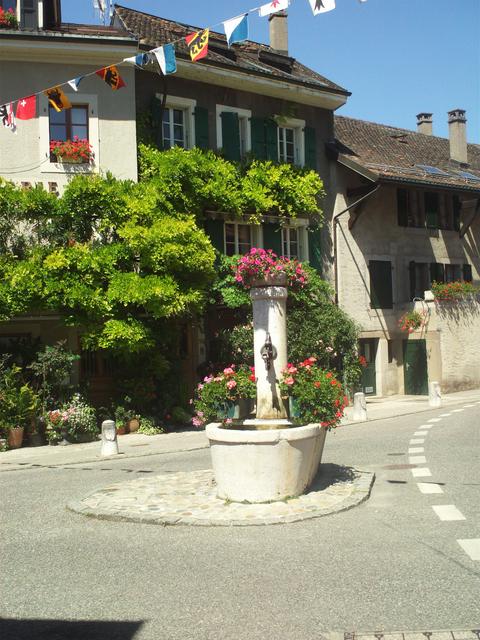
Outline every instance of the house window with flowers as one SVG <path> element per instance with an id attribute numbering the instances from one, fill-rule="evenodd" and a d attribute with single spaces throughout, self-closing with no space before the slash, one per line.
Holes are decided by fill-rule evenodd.
<path id="1" fill-rule="evenodd" d="M 18 29 L 18 22 L 16 14 L 16 0 L 0 0 L 0 29 Z"/>
<path id="2" fill-rule="evenodd" d="M 89 130 L 88 105 L 75 105 L 70 109 L 65 109 L 58 113 L 53 107 L 49 106 L 49 129 L 50 151 L 50 161 L 54 162 L 82 164 L 87 164 L 93 162 L 93 152 L 92 147 L 89 141 Z"/>

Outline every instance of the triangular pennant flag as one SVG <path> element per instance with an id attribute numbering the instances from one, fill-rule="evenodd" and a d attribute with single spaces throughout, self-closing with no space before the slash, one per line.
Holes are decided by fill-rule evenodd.
<path id="1" fill-rule="evenodd" d="M 78 91 L 78 88 L 80 84 L 84 77 L 85 76 L 81 76 L 68 81 L 69 86 L 76 92 Z"/>
<path id="2" fill-rule="evenodd" d="M 102 69 L 96 72 L 96 74 L 103 79 L 108 86 L 113 90 L 117 90 L 121 88 L 126 86 L 126 84 L 121 77 L 116 66 L 113 65 Z"/>
<path id="3" fill-rule="evenodd" d="M 150 53 L 154 55 L 158 63 L 163 74 L 164 75 L 175 73 L 177 70 L 176 58 L 174 44 L 167 44 L 167 45 L 152 50 Z"/>
<path id="4" fill-rule="evenodd" d="M 17 102 L 16 118 L 20 120 L 28 120 L 36 117 L 36 95 L 32 95 L 21 99 Z"/>
<path id="5" fill-rule="evenodd" d="M 0 106 L 0 117 L 2 124 L 5 128 L 10 129 L 14 134 L 16 131 L 16 124 L 15 120 L 14 107 L 13 103 L 8 103 Z"/>
<path id="6" fill-rule="evenodd" d="M 140 67 L 148 63 L 149 58 L 147 53 L 142 53 L 135 56 L 134 56 L 123 59 L 123 62 L 133 64 Z"/>
<path id="7" fill-rule="evenodd" d="M 195 62 L 201 59 L 206 57 L 208 54 L 209 28 L 205 30 L 201 31 L 188 35 L 185 39 L 189 48 L 191 58 L 193 62 Z"/>
<path id="8" fill-rule="evenodd" d="M 69 100 L 62 90 L 60 86 L 59 86 L 48 89 L 43 92 L 48 98 L 50 105 L 58 112 L 71 108 L 71 104 Z"/>
<path id="9" fill-rule="evenodd" d="M 290 0 L 273 0 L 273 1 L 263 5 L 259 9 L 259 13 L 260 17 L 262 17 L 287 9 L 290 3 Z"/>
<path id="10" fill-rule="evenodd" d="M 236 42 L 241 42 L 247 40 L 249 35 L 248 30 L 248 14 L 238 17 L 236 17 L 224 22 L 223 24 L 226 36 L 228 46 Z"/>
<path id="11" fill-rule="evenodd" d="M 314 15 L 316 15 L 333 10 L 335 7 L 335 0 L 309 0 Z"/>

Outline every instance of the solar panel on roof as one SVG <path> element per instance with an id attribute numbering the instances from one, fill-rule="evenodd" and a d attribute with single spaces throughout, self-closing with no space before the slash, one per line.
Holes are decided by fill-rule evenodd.
<path id="1" fill-rule="evenodd" d="M 446 176 L 450 175 L 448 173 L 442 170 L 432 166 L 428 165 L 417 164 L 416 166 L 419 168 L 432 175 L 437 175 Z"/>
<path id="2" fill-rule="evenodd" d="M 468 180 L 480 181 L 480 177 L 473 174 L 465 171 L 462 171 L 458 174 L 462 177 Z"/>

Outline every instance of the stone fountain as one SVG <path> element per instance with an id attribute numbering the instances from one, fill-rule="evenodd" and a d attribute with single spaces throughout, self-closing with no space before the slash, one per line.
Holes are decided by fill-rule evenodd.
<path id="1" fill-rule="evenodd" d="M 286 306 L 288 291 L 284 275 L 271 282 L 263 281 L 252 287 L 250 294 L 253 306 L 254 352 L 257 392 L 256 417 L 236 424 L 236 428 L 226 428 L 220 423 L 207 424 L 206 433 L 209 440 L 218 497 L 232 501 L 258 503 L 283 500 L 300 495 L 306 491 L 316 476 L 322 455 L 327 430 L 317 424 L 295 427 L 289 419 L 287 406 L 281 395 L 279 385 L 282 370 L 287 364 Z"/>

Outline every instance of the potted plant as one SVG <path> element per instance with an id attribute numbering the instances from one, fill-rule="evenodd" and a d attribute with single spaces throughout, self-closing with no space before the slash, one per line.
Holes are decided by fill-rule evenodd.
<path id="1" fill-rule="evenodd" d="M 401 317 L 398 324 L 399 324 L 401 330 L 408 333 L 412 333 L 416 330 L 420 329 L 425 325 L 426 319 L 426 315 L 417 311 L 413 310 L 406 313 Z"/>
<path id="2" fill-rule="evenodd" d="M 254 286 L 271 285 L 286 286 L 287 285 L 292 288 L 302 288 L 307 283 L 307 275 L 301 264 L 296 260 L 291 259 L 284 257 L 279 257 L 271 250 L 266 250 L 259 248 L 252 248 L 249 253 L 241 257 L 233 268 L 235 271 L 235 279 L 237 283 L 248 289 Z"/>
<path id="3" fill-rule="evenodd" d="M 93 440 L 98 433 L 98 429 L 95 409 L 88 404 L 79 394 L 74 394 L 70 401 L 62 405 L 60 408 L 47 412 L 46 417 L 46 437 L 51 444 L 75 442 L 85 442 Z"/>
<path id="4" fill-rule="evenodd" d="M 18 29 L 18 21 L 15 14 L 14 10 L 11 8 L 6 11 L 0 6 L 0 29 Z"/>
<path id="5" fill-rule="evenodd" d="M 57 162 L 73 164 L 88 164 L 93 162 L 94 157 L 93 148 L 87 139 L 79 139 L 78 136 L 74 136 L 72 140 L 61 141 L 53 140 L 50 143 L 50 152 L 51 156 L 55 157 Z"/>
<path id="6" fill-rule="evenodd" d="M 39 406 L 39 398 L 29 384 L 23 382 L 21 375 L 21 369 L 14 364 L 11 368 L 3 370 L 2 379 L 0 385 L 0 420 L 7 432 L 8 443 L 10 448 L 17 448 L 21 447 L 25 428 Z"/>
<path id="7" fill-rule="evenodd" d="M 457 301 L 468 298 L 480 292 L 479 288 L 474 285 L 470 282 L 460 281 L 455 281 L 449 283 L 433 282 L 431 288 L 433 294 L 436 301 Z"/>
<path id="8" fill-rule="evenodd" d="M 114 416 L 118 435 L 124 435 L 127 433 L 128 423 L 130 419 L 131 415 L 130 411 L 123 406 L 117 405 L 114 409 Z"/>

